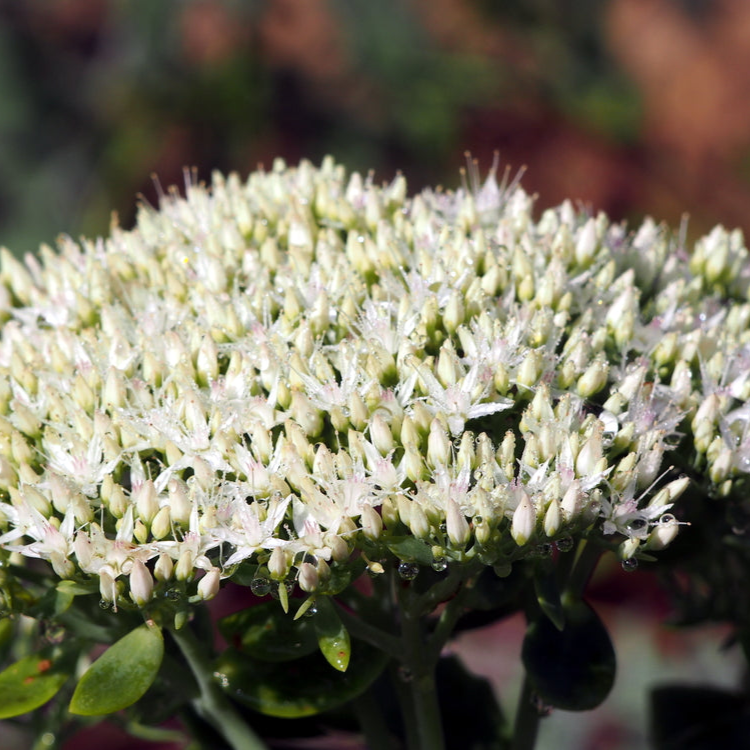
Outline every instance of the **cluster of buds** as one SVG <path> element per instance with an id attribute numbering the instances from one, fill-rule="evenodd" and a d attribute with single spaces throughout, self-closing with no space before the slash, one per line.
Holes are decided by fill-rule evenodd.
<path id="1" fill-rule="evenodd" d="M 366 564 L 374 575 L 393 563 L 408 576 L 426 562 L 438 570 L 476 559 L 498 568 L 593 534 L 618 546 L 623 562 L 668 545 L 680 528 L 671 506 L 688 486 L 683 469 L 725 495 L 750 467 L 749 258 L 739 236 L 717 229 L 699 243 L 690 261 L 679 241 L 648 219 L 637 232 L 573 209 L 567 202 L 532 219 L 533 200 L 516 184 L 498 183 L 493 171 L 481 187 L 408 196 L 403 176 L 382 187 L 327 160 L 318 169 L 306 162 L 252 173 L 247 181 L 215 175 L 210 189 L 188 180 L 184 197 L 173 191 L 155 209 L 142 207 L 132 232 L 113 225 L 110 238 L 93 242 L 62 239 L 56 252 L 47 247 L 22 262 L 3 249 L 0 261 L 0 547 L 9 554 L 45 559 L 60 578 L 98 583 L 103 603 L 151 608 L 176 590 L 196 601 L 214 596 L 223 577 L 249 576 L 258 595 L 297 586 L 307 593 L 328 592 L 336 570 Z"/>

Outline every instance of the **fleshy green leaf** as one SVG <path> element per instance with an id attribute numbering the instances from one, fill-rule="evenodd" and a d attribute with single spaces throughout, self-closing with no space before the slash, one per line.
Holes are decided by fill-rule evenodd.
<path id="1" fill-rule="evenodd" d="M 424 542 L 411 536 L 390 538 L 387 544 L 388 548 L 401 560 L 409 560 L 424 565 L 431 565 L 433 561 L 433 555 L 431 547 Z"/>
<path id="2" fill-rule="evenodd" d="M 335 708 L 355 698 L 366 690 L 382 671 L 389 659 L 384 653 L 362 642 L 356 641 L 346 673 L 333 670 L 320 653 L 316 652 L 296 660 L 285 663 L 282 669 L 277 664 L 250 659 L 232 648 L 226 650 L 215 665 L 223 687 L 232 698 L 265 715 L 283 718 L 298 718 L 315 715 Z"/>
<path id="3" fill-rule="evenodd" d="M 90 716 L 108 714 L 132 705 L 143 695 L 155 679 L 162 661 L 164 649 L 163 638 L 159 628 L 146 624 L 135 629 L 113 644 L 84 674 L 77 685 L 69 706 L 71 713 Z"/>
<path id="4" fill-rule="evenodd" d="M 607 696 L 614 682 L 616 663 L 614 650 L 606 628 L 592 608 L 580 599 L 563 601 L 565 625 L 560 631 L 545 614 L 530 623 L 523 643 L 522 658 L 529 678 L 536 692 L 544 703 L 564 710 L 577 711 L 589 710 L 599 705 Z"/>
<path id="5" fill-rule="evenodd" d="M 51 647 L 25 657 L 10 666 L 0 673 L 0 720 L 27 713 L 47 703 L 61 688 L 70 675 L 60 652 Z"/>
<path id="6" fill-rule="evenodd" d="M 261 661 L 282 662 L 295 659 L 313 652 L 319 647 L 315 628 L 310 618 L 305 617 L 294 620 L 292 614 L 284 614 L 276 601 L 269 601 L 246 609 L 222 619 L 219 623 L 219 630 L 227 641 L 244 654 Z M 290 600 L 291 609 L 297 611 L 297 600 Z"/>
<path id="7" fill-rule="evenodd" d="M 351 649 L 351 643 L 349 634 L 342 622 L 331 600 L 327 597 L 320 597 L 317 603 L 317 613 L 313 620 L 319 647 L 321 652 L 330 665 L 339 671 L 345 672 L 349 664 Z"/>

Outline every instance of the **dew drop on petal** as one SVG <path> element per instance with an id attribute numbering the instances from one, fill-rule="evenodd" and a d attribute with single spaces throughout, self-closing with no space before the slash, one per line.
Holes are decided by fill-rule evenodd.
<path id="1" fill-rule="evenodd" d="M 171 601 L 177 601 L 181 598 L 181 594 L 179 589 L 175 588 L 171 588 L 165 592 L 165 597 Z"/>
<path id="2" fill-rule="evenodd" d="M 624 571 L 629 572 L 635 571 L 638 567 L 638 560 L 635 558 L 630 558 L 622 561 L 621 566 Z"/>
<path id="3" fill-rule="evenodd" d="M 268 579 L 259 577 L 260 578 L 254 578 L 251 582 L 250 587 L 253 594 L 260 597 L 268 595 L 271 591 L 271 584 Z"/>
<path id="4" fill-rule="evenodd" d="M 103 610 L 107 610 L 111 608 L 113 603 L 109 601 L 104 599 L 100 599 L 99 603 L 99 607 Z"/>
<path id="5" fill-rule="evenodd" d="M 401 562 L 398 567 L 398 573 L 401 579 L 408 581 L 414 580 L 417 576 L 419 572 L 419 567 L 416 563 Z"/>
<path id="6" fill-rule="evenodd" d="M 311 617 L 315 616 L 318 612 L 318 607 L 314 604 L 313 604 L 306 610 L 303 616 L 306 617 Z"/>
<path id="7" fill-rule="evenodd" d="M 674 515 L 669 513 L 665 513 L 660 517 L 659 522 L 662 524 L 667 525 L 672 524 L 676 520 Z"/>

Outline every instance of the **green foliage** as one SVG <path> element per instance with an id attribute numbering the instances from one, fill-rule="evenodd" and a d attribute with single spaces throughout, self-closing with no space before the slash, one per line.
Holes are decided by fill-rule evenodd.
<path id="1" fill-rule="evenodd" d="M 70 659 L 65 658 L 63 651 L 57 647 L 48 647 L 36 653 L 28 655 L 8 667 L 0 673 L 0 720 L 25 714 L 45 704 L 56 695 L 70 676 L 71 672 Z"/>
<path id="2" fill-rule="evenodd" d="M 104 715 L 128 707 L 140 699 L 154 681 L 161 665 L 164 652 L 164 644 L 160 629 L 152 624 L 144 624 L 119 640 L 107 649 L 84 674 L 78 683 L 69 706 L 71 713 L 87 716 Z"/>

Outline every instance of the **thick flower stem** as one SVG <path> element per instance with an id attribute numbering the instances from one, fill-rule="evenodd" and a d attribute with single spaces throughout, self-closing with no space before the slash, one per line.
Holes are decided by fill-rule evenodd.
<path id="1" fill-rule="evenodd" d="M 408 702 L 401 701 L 409 744 L 409 750 L 444 750 L 444 741 L 441 716 L 436 687 L 435 672 L 438 655 L 431 654 L 426 644 L 427 638 L 422 618 L 412 605 L 417 602 L 409 590 L 405 589 L 399 599 L 401 606 L 401 626 L 403 649 L 403 660 L 401 669 L 396 678 L 402 682 L 404 690 L 400 691 L 400 695 L 408 694 Z"/>
<path id="2" fill-rule="evenodd" d="M 267 750 L 265 743 L 260 739 L 240 716 L 214 680 L 210 664 L 206 655 L 205 645 L 199 642 L 187 625 L 179 630 L 172 630 L 171 634 L 186 660 L 199 686 L 200 696 L 196 701 L 196 707 L 201 714 L 224 738 L 234 750 Z"/>
<path id="3" fill-rule="evenodd" d="M 525 675 L 520 695 L 515 720 L 511 750 L 533 750 L 537 738 L 540 716 L 539 712 L 534 705 L 532 688 L 527 676 Z"/>

